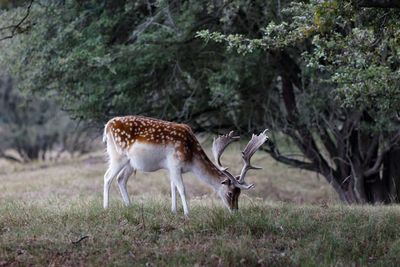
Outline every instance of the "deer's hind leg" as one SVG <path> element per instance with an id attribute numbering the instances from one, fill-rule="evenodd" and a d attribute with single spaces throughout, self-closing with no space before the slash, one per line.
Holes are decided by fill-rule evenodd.
<path id="1" fill-rule="evenodd" d="M 104 182 L 103 201 L 103 205 L 104 209 L 108 208 L 109 200 L 109 192 L 111 184 L 114 178 L 120 173 L 122 169 L 128 165 L 129 165 L 129 160 L 127 159 L 122 159 L 118 161 L 115 161 L 111 160 L 109 166 L 104 176 Z"/>
<path id="2" fill-rule="evenodd" d="M 129 178 L 132 174 L 136 175 L 136 170 L 129 164 L 127 164 L 127 166 L 123 168 L 119 174 L 118 175 L 117 180 L 121 195 L 125 205 L 126 206 L 130 205 L 130 200 L 127 189 L 127 183 Z"/>
<path id="3" fill-rule="evenodd" d="M 170 184 L 171 186 L 171 202 L 172 200 L 171 207 L 171 211 L 174 213 L 178 212 L 177 211 L 176 193 L 176 187 L 174 183 L 171 178 Z"/>

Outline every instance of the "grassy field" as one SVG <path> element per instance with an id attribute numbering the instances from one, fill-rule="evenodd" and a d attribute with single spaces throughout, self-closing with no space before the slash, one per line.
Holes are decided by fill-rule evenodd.
<path id="1" fill-rule="evenodd" d="M 359 206 L 349 207 L 340 205 L 335 195 L 324 181 L 313 174 L 296 170 L 277 164 L 262 153 L 257 155 L 254 162 L 265 167 L 262 171 L 250 173 L 248 180 L 256 184 L 256 188 L 240 197 L 240 212 L 232 214 L 226 211 L 212 192 L 189 174 L 184 179 L 190 199 L 191 215 L 185 219 L 181 211 L 177 215 L 170 213 L 169 182 L 165 172 L 141 174 L 129 181 L 129 190 L 133 203 L 132 207 L 124 208 L 116 185 L 112 188 L 111 208 L 105 211 L 101 208 L 102 192 L 102 177 L 106 167 L 102 153 L 96 153 L 82 158 L 53 164 L 39 163 L 21 166 L 0 162 L 0 266 L 25 266 L 29 265 L 44 266 L 110 266 L 142 265 L 151 266 L 322 266 L 395 266 L 400 264 L 397 256 L 400 251 L 400 210 L 398 206 Z M 240 164 L 238 147 L 233 147 L 222 160 L 233 166 Z"/>

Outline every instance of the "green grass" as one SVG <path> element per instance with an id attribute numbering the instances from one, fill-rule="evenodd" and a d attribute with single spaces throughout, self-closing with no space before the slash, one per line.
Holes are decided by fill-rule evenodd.
<path id="1" fill-rule="evenodd" d="M 338 204 L 337 198 L 324 180 L 308 172 L 303 172 L 280 165 L 261 153 L 254 158 L 254 164 L 265 167 L 262 171 L 249 173 L 248 181 L 256 184 L 256 188 L 243 193 L 239 201 L 240 211 L 232 214 L 223 208 L 220 200 L 205 186 L 189 175 L 185 175 L 184 180 L 190 200 L 191 213 L 189 218 L 184 217 L 181 209 L 176 215 L 170 212 L 169 182 L 166 172 L 140 173 L 128 182 L 128 188 L 133 204 L 130 208 L 123 207 L 121 198 L 115 184 L 111 191 L 110 209 L 105 210 L 101 207 L 103 176 L 106 166 L 102 157 L 96 154 L 80 159 L 53 164 L 45 163 L 36 163 L 28 165 L 13 165 L 0 161 L 0 266 L 148 266 L 367 266 L 400 266 L 400 261 L 397 256 L 400 251 L 400 206 L 361 206 L 349 207 Z M 237 171 L 240 163 L 238 149 L 229 149 L 222 159 Z"/>
<path id="2" fill-rule="evenodd" d="M 170 212 L 167 199 L 142 199 L 127 209 L 115 203 L 105 212 L 100 205 L 100 198 L 94 198 L 90 201 L 79 199 L 65 205 L 64 201 L 53 199 L 49 205 L 43 206 L 39 204 L 16 201 L 7 201 L 0 206 L 0 251 L 1 265 L 45 265 L 124 266 L 132 264 L 158 266 L 194 265 L 253 266 L 348 266 L 353 265 L 394 266 L 400 264 L 400 233 L 398 225 L 400 218 L 400 210 L 397 206 L 387 207 L 352 207 L 336 206 L 326 207 L 285 204 L 252 204 L 248 201 L 239 212 L 231 214 L 219 206 L 194 206 L 189 219 L 180 214 L 175 215 Z M 77 243 L 79 239 L 86 236 L 86 238 Z"/>

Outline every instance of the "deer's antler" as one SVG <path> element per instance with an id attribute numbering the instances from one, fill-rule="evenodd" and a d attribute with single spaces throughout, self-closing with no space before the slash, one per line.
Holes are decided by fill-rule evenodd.
<path id="1" fill-rule="evenodd" d="M 241 136 L 235 136 L 233 131 L 232 131 L 228 134 L 222 135 L 215 139 L 214 137 L 214 139 L 212 147 L 212 151 L 215 162 L 217 166 L 227 177 L 235 186 L 240 187 L 240 185 L 238 186 L 237 180 L 228 170 L 227 172 L 228 167 L 223 167 L 220 161 L 220 158 L 226 147 L 231 143 L 239 140 Z"/>
<path id="2" fill-rule="evenodd" d="M 263 132 L 258 135 L 253 134 L 251 139 L 244 149 L 242 153 L 242 157 L 243 159 L 244 165 L 239 176 L 238 181 L 240 184 L 244 183 L 244 179 L 248 170 L 253 169 L 261 169 L 263 168 L 259 167 L 252 166 L 250 161 L 255 152 L 261 147 L 268 138 L 267 134 L 265 133 L 269 130 L 267 129 L 266 128 Z"/>
<path id="3" fill-rule="evenodd" d="M 212 150 L 213 155 L 216 165 L 223 171 L 225 171 L 229 168 L 221 166 L 220 158 L 226 147 L 231 143 L 239 140 L 241 136 L 235 136 L 233 131 L 232 131 L 228 134 L 227 134 L 220 136 L 213 141 Z"/>
<path id="4" fill-rule="evenodd" d="M 253 169 L 261 169 L 260 167 L 256 167 L 251 165 L 250 160 L 254 154 L 262 145 L 269 137 L 266 135 L 267 129 L 258 135 L 253 134 L 252 138 L 246 146 L 242 153 L 242 157 L 244 162 L 244 165 L 239 176 L 234 176 L 226 170 L 229 168 L 221 166 L 220 159 L 221 155 L 227 146 L 231 143 L 235 141 L 239 140 L 240 136 L 234 136 L 233 131 L 228 134 L 221 136 L 214 140 L 212 150 L 213 154 L 216 164 L 220 169 L 231 181 L 236 187 L 243 189 L 250 189 L 254 187 L 254 184 L 247 184 L 244 179 L 248 170 Z"/>

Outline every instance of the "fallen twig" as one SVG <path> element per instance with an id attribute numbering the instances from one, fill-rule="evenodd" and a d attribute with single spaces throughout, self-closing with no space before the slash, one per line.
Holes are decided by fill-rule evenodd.
<path id="1" fill-rule="evenodd" d="M 77 240 L 75 241 L 70 242 L 75 245 L 80 243 L 82 241 L 88 238 L 90 236 L 85 235 L 87 236 L 84 236 Z"/>

